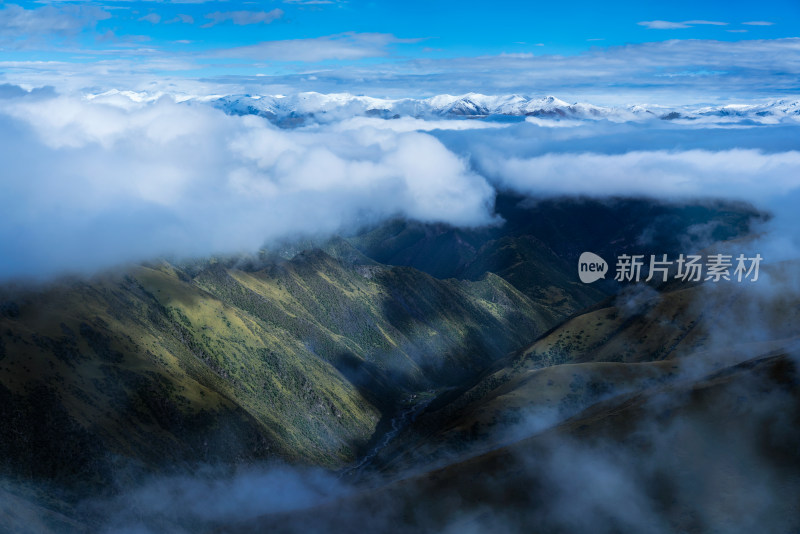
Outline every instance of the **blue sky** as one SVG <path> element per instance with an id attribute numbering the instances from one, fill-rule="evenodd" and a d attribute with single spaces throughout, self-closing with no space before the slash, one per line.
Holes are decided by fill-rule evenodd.
<path id="1" fill-rule="evenodd" d="M 519 91 L 535 85 L 537 91 L 579 96 L 615 86 L 641 92 L 646 87 L 686 93 L 686 83 L 675 84 L 675 78 L 700 80 L 694 93 L 705 94 L 709 83 L 729 87 L 730 95 L 775 96 L 798 93 L 796 82 L 781 78 L 796 73 L 797 40 L 800 35 L 800 4 L 795 0 L 740 1 L 610 2 L 521 2 L 435 1 L 377 2 L 322 0 L 292 0 L 268 2 L 141 1 L 109 0 L 75 2 L 41 0 L 34 2 L 0 2 L 0 75 L 4 81 L 30 86 L 67 81 L 75 88 L 82 86 L 129 85 L 141 88 L 145 80 L 175 83 L 188 80 L 229 84 L 248 90 L 262 86 L 269 90 L 311 89 L 326 92 L 345 90 L 388 96 L 405 92 L 410 96 L 474 90 L 485 92 Z M 656 71 L 652 63 L 637 77 L 624 66 L 647 55 L 666 60 Z M 575 72 L 591 74 L 593 64 L 600 83 L 575 79 Z M 759 89 L 754 79 L 766 77 L 775 82 Z M 676 58 L 665 49 L 683 43 Z M 540 78 L 530 78 L 531 71 L 543 73 Z"/>
<path id="2" fill-rule="evenodd" d="M 5 11 L 16 5 L 31 11 L 25 15 L 32 21 L 14 45 L 5 48 L 4 52 L 18 48 L 46 48 L 58 40 L 47 35 L 48 31 L 57 29 L 43 24 L 38 28 L 33 18 L 43 18 L 48 9 L 61 10 L 62 27 L 70 24 L 63 19 L 75 17 L 74 8 L 84 9 L 84 22 L 91 22 L 93 10 L 98 20 L 95 29 L 87 23 L 78 42 L 85 51 L 106 50 L 134 42 L 176 51 L 189 50 L 202 51 L 255 44 L 266 41 L 315 38 L 348 32 L 390 34 L 400 39 L 419 39 L 416 43 L 397 48 L 396 53 L 413 57 L 450 56 L 527 52 L 568 54 L 579 52 L 593 46 L 618 45 L 668 39 L 713 39 L 717 40 L 766 39 L 800 36 L 800 3 L 790 0 L 755 2 L 690 1 L 654 2 L 641 1 L 613 2 L 580 1 L 567 4 L 538 2 L 431 1 L 375 2 L 319 0 L 288 2 L 160 2 L 99 1 L 95 2 L 41 1 L 35 2 L 1 2 Z M 770 25 L 753 25 L 746 22 L 766 22 Z M 97 39 L 111 30 L 105 39 Z"/>

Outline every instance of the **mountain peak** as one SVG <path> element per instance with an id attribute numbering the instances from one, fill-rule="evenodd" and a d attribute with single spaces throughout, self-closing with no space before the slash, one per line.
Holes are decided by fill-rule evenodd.
<path id="1" fill-rule="evenodd" d="M 113 89 L 102 93 L 86 94 L 85 98 L 123 107 L 147 104 L 162 98 L 171 98 L 176 102 L 209 102 L 214 106 L 234 115 L 260 115 L 282 126 L 298 126 L 308 122 L 328 121 L 349 116 L 366 116 L 385 119 L 405 116 L 420 118 L 481 118 L 493 116 L 539 117 L 543 119 L 608 120 L 615 122 L 639 121 L 668 116 L 682 120 L 698 120 L 718 122 L 734 122 L 744 120 L 759 122 L 796 121 L 800 118 L 800 100 L 775 99 L 770 101 L 732 103 L 700 106 L 663 106 L 652 104 L 631 104 L 619 106 L 604 106 L 583 102 L 570 103 L 550 94 L 538 97 L 515 94 L 490 95 L 474 92 L 455 95 L 445 93 L 425 98 L 379 98 L 348 93 L 322 93 L 311 91 L 288 94 L 240 94 L 199 96 L 195 95 Z"/>

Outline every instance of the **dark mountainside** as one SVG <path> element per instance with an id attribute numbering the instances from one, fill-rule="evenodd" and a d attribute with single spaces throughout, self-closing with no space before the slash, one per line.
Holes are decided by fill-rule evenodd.
<path id="1" fill-rule="evenodd" d="M 506 532 L 757 532 L 791 533 L 800 527 L 800 368 L 800 297 L 796 283 L 797 262 L 785 262 L 766 270 L 773 286 L 765 290 L 708 284 L 626 290 L 547 332 L 532 345 L 500 361 L 475 384 L 442 394 L 372 461 L 373 468 L 392 481 L 375 491 L 358 493 L 300 514 L 279 513 L 220 528 L 219 532 L 251 533 L 269 526 L 277 531 Z"/>
<path id="2" fill-rule="evenodd" d="M 758 487 L 776 504 L 763 504 L 758 513 L 780 513 L 788 522 L 762 523 L 779 532 L 798 517 L 798 510 L 770 493 L 777 486 L 793 495 L 797 488 L 797 369 L 791 352 L 797 344 L 797 294 L 773 288 L 775 280 L 792 280 L 796 265 L 773 265 L 771 295 L 736 294 L 737 287 L 709 285 L 619 286 L 610 279 L 586 286 L 576 278 L 577 257 L 588 250 L 610 259 L 622 253 L 686 254 L 750 233 L 764 217 L 746 206 L 717 203 L 671 205 L 639 200 L 553 200 L 527 204 L 517 197 L 499 196 L 496 209 L 506 222 L 498 227 L 470 230 L 397 221 L 290 255 L 265 251 L 257 258 L 219 258 L 182 264 L 158 262 L 86 279 L 65 280 L 34 288 L 8 285 L 0 290 L 0 466 L 0 511 L 10 532 L 232 531 L 314 531 L 363 531 L 362 516 L 370 516 L 369 531 L 524 530 L 531 524 L 546 532 L 585 531 L 553 494 L 567 493 L 585 476 L 590 490 L 603 495 L 601 476 L 580 463 L 606 465 L 605 475 L 622 484 L 621 464 L 643 474 L 619 495 L 635 494 L 635 514 L 609 511 L 613 503 L 593 494 L 583 497 L 596 516 L 597 531 L 706 531 L 749 496 L 732 489 L 700 518 L 697 508 L 715 489 L 696 497 L 682 490 L 700 476 L 688 455 L 675 469 L 654 466 L 665 450 L 687 446 L 712 457 L 716 446 L 725 480 Z M 146 501 L 131 510 L 127 492 L 155 476 L 190 476 L 211 466 L 226 475 L 249 467 L 287 465 L 323 468 L 340 477 L 325 499 L 280 508 L 185 518 L 180 510 L 154 512 Z M 739 457 L 765 469 L 736 468 Z M 698 437 L 691 430 L 708 421 L 714 423 Z M 659 519 L 649 530 L 641 528 L 647 516 Z M 733 435 L 738 449 L 722 447 Z M 722 318 L 720 310 L 741 310 Z"/>

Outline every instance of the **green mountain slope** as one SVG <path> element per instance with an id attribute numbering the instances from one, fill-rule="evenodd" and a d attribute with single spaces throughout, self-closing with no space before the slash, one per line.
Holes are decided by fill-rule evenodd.
<path id="1" fill-rule="evenodd" d="M 0 320 L 0 417 L 6 423 L 0 441 L 4 471 L 61 482 L 105 484 L 119 472 L 114 463 L 131 461 L 146 471 L 174 466 L 268 458 L 336 467 L 347 464 L 362 454 L 381 424 L 386 424 L 410 394 L 456 383 L 479 372 L 551 326 L 552 315 L 543 312 L 501 278 L 491 275 L 480 281 L 439 280 L 410 268 L 344 263 L 317 249 L 286 261 L 270 261 L 256 269 L 213 261 L 180 269 L 166 263 L 136 268 L 128 274 L 61 283 L 38 291 L 5 289 Z"/>

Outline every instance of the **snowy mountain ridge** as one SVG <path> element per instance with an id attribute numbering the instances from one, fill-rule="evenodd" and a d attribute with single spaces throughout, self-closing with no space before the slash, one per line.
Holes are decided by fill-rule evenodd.
<path id="1" fill-rule="evenodd" d="M 696 107 L 689 106 L 671 107 L 646 104 L 633 104 L 621 107 L 600 106 L 581 102 L 569 103 L 554 96 L 532 97 L 518 94 L 498 95 L 486 95 L 475 93 L 460 95 L 443 94 L 421 99 L 407 98 L 391 99 L 341 93 L 324 94 L 313 92 L 302 92 L 289 95 L 266 95 L 244 94 L 222 95 L 190 95 L 112 90 L 102 93 L 85 95 L 85 98 L 99 102 L 140 104 L 170 97 L 175 102 L 206 103 L 233 115 L 257 115 L 283 126 L 296 126 L 311 122 L 328 122 L 356 116 L 363 116 L 387 119 L 406 117 L 426 119 L 441 119 L 513 117 L 553 120 L 608 120 L 614 122 L 640 121 L 650 119 L 713 122 L 736 122 L 775 123 L 785 120 L 800 121 L 800 100 L 775 100 L 764 102 L 715 105 Z"/>

